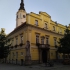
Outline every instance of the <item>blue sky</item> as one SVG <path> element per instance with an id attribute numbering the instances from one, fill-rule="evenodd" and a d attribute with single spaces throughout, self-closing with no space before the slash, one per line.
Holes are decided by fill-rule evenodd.
<path id="1" fill-rule="evenodd" d="M 33 12 L 38 14 L 40 10 L 41 11 L 48 13 L 51 17 L 51 18 L 53 21 L 57 21 L 59 23 L 64 25 L 68 25 L 70 22 L 70 0 L 24 0 L 26 12 L 29 13 L 29 12 Z M 6 34 L 10 33 L 16 26 L 16 13 L 18 10 L 19 9 L 21 0 L 0 0 L 0 28 L 5 28 L 5 30 Z"/>

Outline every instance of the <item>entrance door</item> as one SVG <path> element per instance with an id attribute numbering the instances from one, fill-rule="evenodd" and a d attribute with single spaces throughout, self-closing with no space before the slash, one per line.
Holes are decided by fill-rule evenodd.
<path id="1" fill-rule="evenodd" d="M 21 65 L 23 65 L 23 59 L 21 59 Z"/>
<path id="2" fill-rule="evenodd" d="M 48 50 L 44 49 L 42 51 L 42 59 L 43 63 L 46 63 L 47 61 L 47 51 Z"/>

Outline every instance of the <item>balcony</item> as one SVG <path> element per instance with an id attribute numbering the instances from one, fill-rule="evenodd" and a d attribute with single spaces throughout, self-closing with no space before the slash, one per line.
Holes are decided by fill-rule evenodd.
<path id="1" fill-rule="evenodd" d="M 17 44 L 13 47 L 17 48 L 18 45 Z"/>
<path id="2" fill-rule="evenodd" d="M 21 46 L 23 46 L 23 43 L 18 44 Z"/>
<path id="3" fill-rule="evenodd" d="M 39 46 L 37 47 L 42 49 L 46 48 L 44 49 L 50 49 L 50 45 L 48 44 L 39 44 L 39 43 L 35 45 Z"/>

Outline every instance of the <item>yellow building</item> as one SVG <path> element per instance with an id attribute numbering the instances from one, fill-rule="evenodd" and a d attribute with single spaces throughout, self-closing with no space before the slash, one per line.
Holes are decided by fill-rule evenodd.
<path id="1" fill-rule="evenodd" d="M 21 0 L 20 7 L 16 15 L 16 27 L 10 34 L 9 33 L 7 37 L 8 39 L 11 38 L 10 44 L 11 43 L 10 49 L 11 51 L 9 55 L 8 54 L 7 62 L 13 63 L 16 64 L 23 64 L 38 63 L 43 63 L 47 61 L 48 60 L 56 60 L 57 58 L 57 47 L 56 49 L 55 45 L 60 45 L 58 44 L 59 38 L 63 37 L 63 36 L 65 32 L 66 26 L 63 25 L 56 22 L 52 20 L 50 15 L 45 12 L 40 11 L 39 14 L 36 14 L 32 12 L 30 13 L 26 13 L 24 6 L 24 4 L 23 0 Z M 60 55 L 59 59 L 63 58 L 62 57 L 60 53 L 59 57 Z"/>

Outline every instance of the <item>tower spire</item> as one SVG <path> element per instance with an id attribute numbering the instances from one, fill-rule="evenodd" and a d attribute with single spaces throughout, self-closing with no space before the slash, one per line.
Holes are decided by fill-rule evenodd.
<path id="1" fill-rule="evenodd" d="M 22 0 L 21 1 L 19 10 L 25 10 L 24 5 L 24 1 Z"/>

